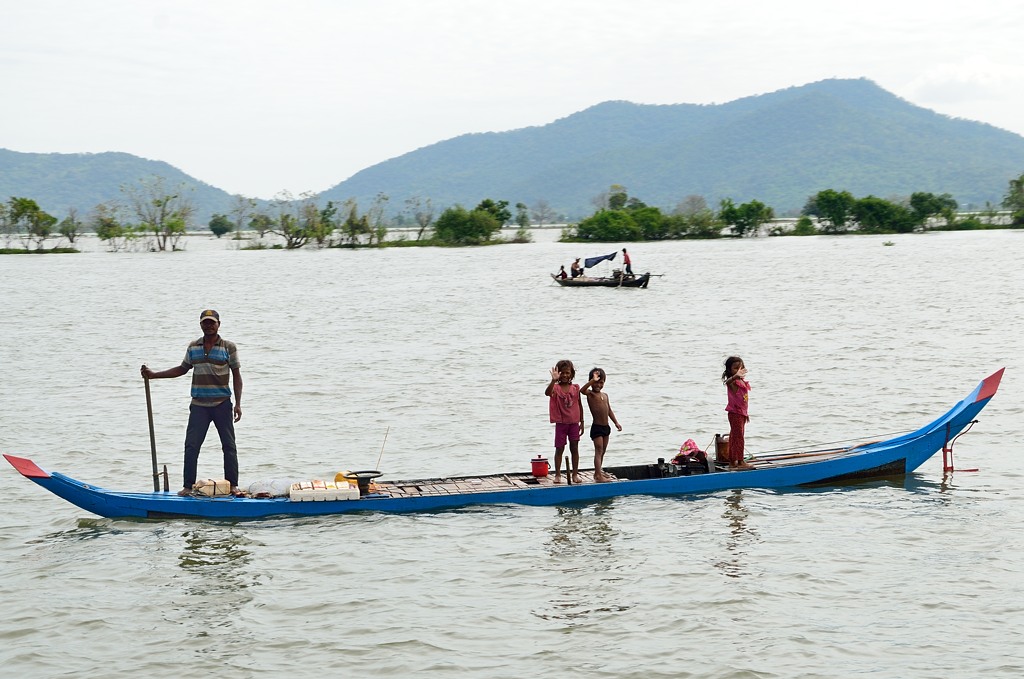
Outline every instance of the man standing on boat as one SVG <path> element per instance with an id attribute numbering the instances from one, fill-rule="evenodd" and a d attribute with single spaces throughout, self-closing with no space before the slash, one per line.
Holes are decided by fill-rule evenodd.
<path id="1" fill-rule="evenodd" d="M 194 369 L 192 379 L 190 412 L 184 447 L 184 483 L 179 495 L 189 495 L 196 481 L 199 454 L 211 422 L 216 426 L 221 441 L 224 458 L 224 478 L 230 482 L 232 494 L 239 494 L 237 453 L 233 423 L 240 420 L 242 412 L 240 404 L 243 386 L 236 345 L 219 336 L 220 321 L 218 311 L 207 309 L 201 313 L 200 320 L 203 336 L 189 344 L 181 365 L 156 373 L 143 364 L 140 372 L 144 379 L 176 378 Z M 235 402 L 232 406 L 228 376 L 233 384 Z"/>
<path id="2" fill-rule="evenodd" d="M 627 275 L 633 275 L 633 272 L 631 264 L 631 259 L 625 247 L 622 250 L 623 256 L 623 260 L 624 270 Z"/>

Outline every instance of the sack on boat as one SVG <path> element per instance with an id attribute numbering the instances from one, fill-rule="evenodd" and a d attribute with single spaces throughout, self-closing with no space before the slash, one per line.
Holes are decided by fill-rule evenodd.
<path id="1" fill-rule="evenodd" d="M 683 454 L 694 455 L 703 452 L 693 439 L 687 439 L 680 447 L 679 454 Z"/>
<path id="2" fill-rule="evenodd" d="M 228 496 L 231 490 L 231 485 L 229 481 L 221 479 L 217 480 L 211 479 L 198 479 L 192 487 L 193 492 L 199 494 L 209 497 Z"/>
<path id="3" fill-rule="evenodd" d="M 288 496 L 292 482 L 291 480 L 274 479 L 257 481 L 251 483 L 248 489 L 248 495 L 251 497 L 259 497 L 263 498 L 270 497 L 283 497 Z"/>
<path id="4" fill-rule="evenodd" d="M 681 467 L 685 476 L 694 473 L 709 472 L 708 458 L 705 452 L 699 448 L 693 439 L 688 439 L 680 448 L 678 454 L 672 459 L 672 463 Z"/>

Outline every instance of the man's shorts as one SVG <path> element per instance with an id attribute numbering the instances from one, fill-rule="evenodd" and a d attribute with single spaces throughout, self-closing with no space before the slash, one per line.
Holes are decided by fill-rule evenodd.
<path id="1" fill-rule="evenodd" d="M 595 439 L 601 437 L 610 437 L 611 429 L 610 425 L 601 425 L 593 424 L 590 429 L 590 438 Z"/>
<path id="2" fill-rule="evenodd" d="M 580 427 L 579 423 L 555 423 L 555 435 L 554 444 L 556 448 L 565 446 L 567 441 L 579 441 L 580 437 Z"/>

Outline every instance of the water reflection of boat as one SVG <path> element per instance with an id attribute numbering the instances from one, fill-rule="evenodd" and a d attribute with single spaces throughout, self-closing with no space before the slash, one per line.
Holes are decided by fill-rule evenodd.
<path id="1" fill-rule="evenodd" d="M 5 458 L 25 477 L 80 508 L 108 518 L 187 518 L 233 520 L 254 519 L 285 515 L 303 516 L 340 514 L 363 511 L 414 512 L 487 504 L 556 505 L 628 495 L 675 495 L 741 488 L 780 488 L 841 483 L 868 478 L 902 475 L 913 471 L 940 450 L 951 452 L 954 439 L 965 430 L 997 391 L 1004 370 L 1000 370 L 982 381 L 973 391 L 943 415 L 914 432 L 884 440 L 847 447 L 810 450 L 755 458 L 755 470 L 697 473 L 691 468 L 662 462 L 605 468 L 618 479 L 608 483 L 556 484 L 548 477 L 537 478 L 528 472 L 401 481 L 379 481 L 380 472 L 354 472 L 361 488 L 358 499 L 296 502 L 289 498 L 181 497 L 171 492 L 120 492 L 103 489 L 55 472 L 49 473 L 28 459 L 5 454 Z"/>

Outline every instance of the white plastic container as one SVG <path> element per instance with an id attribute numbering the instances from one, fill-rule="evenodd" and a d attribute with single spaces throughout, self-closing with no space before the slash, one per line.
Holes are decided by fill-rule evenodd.
<path id="1" fill-rule="evenodd" d="M 358 499 L 359 495 L 358 488 L 348 483 L 327 482 L 320 480 L 313 480 L 293 483 L 290 489 L 289 496 L 291 501 L 328 501 Z"/>

